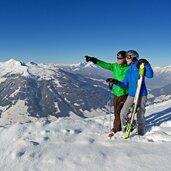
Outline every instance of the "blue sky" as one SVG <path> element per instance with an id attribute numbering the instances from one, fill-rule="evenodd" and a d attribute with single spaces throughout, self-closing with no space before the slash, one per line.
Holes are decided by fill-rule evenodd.
<path id="1" fill-rule="evenodd" d="M 24 62 L 33 61 L 39 63 L 76 63 L 84 61 L 84 55 L 91 55 L 108 62 L 115 62 L 116 53 L 120 50 L 125 50 L 134 49 L 138 51 L 141 58 L 145 58 L 149 60 L 153 66 L 164 66 L 171 65 L 171 56 L 170 52 L 171 40 L 171 0 L 0 0 L 0 61 L 4 61 L 13 58 Z"/>

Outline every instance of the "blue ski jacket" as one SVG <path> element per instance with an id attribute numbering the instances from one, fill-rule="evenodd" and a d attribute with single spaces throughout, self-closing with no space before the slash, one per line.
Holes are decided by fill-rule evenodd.
<path id="1" fill-rule="evenodd" d="M 136 65 L 137 65 L 137 61 L 131 64 L 129 69 L 127 70 L 126 75 L 123 82 L 119 82 L 117 85 L 123 88 L 128 87 L 129 87 L 129 91 L 128 94 L 129 96 L 133 96 L 134 97 L 136 93 L 137 83 L 139 76 L 139 70 Z M 147 90 L 145 82 L 145 77 L 150 78 L 154 77 L 153 76 L 153 72 L 152 68 L 150 64 L 147 64 L 145 67 L 145 74 L 142 83 L 140 94 L 140 96 L 147 96 Z"/>

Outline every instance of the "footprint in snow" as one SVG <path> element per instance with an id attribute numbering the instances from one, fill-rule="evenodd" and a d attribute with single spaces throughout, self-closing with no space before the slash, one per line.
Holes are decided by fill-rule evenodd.
<path id="1" fill-rule="evenodd" d="M 46 134 L 50 133 L 50 130 L 42 130 L 44 131 L 40 131 L 41 136 L 42 135 L 46 135 Z"/>
<path id="2" fill-rule="evenodd" d="M 35 146 L 38 146 L 40 144 L 38 142 L 34 141 L 30 141 L 31 144 Z"/>
<path id="3" fill-rule="evenodd" d="M 82 131 L 82 129 L 64 129 L 60 131 L 64 133 L 67 134 L 65 133 L 74 134 L 80 134 Z"/>
<path id="4" fill-rule="evenodd" d="M 44 142 L 45 141 L 48 141 L 50 138 L 47 136 L 43 137 Z"/>
<path id="5" fill-rule="evenodd" d="M 93 144 L 95 141 L 96 140 L 90 137 L 82 137 L 77 140 L 79 143 L 80 144 Z"/>
<path id="6" fill-rule="evenodd" d="M 11 154 L 11 158 L 14 159 L 21 158 L 25 153 L 26 152 L 25 149 L 20 149 L 13 151 Z"/>
<path id="7" fill-rule="evenodd" d="M 95 141 L 95 139 L 89 137 L 88 139 L 87 139 L 90 144 L 94 143 Z"/>
<path id="8" fill-rule="evenodd" d="M 79 134 L 82 133 L 82 129 L 76 129 L 74 130 L 75 134 Z"/>

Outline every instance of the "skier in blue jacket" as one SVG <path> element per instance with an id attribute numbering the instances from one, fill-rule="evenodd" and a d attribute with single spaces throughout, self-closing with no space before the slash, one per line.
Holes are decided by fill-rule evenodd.
<path id="1" fill-rule="evenodd" d="M 139 109 L 137 112 L 137 121 L 138 135 L 144 135 L 145 133 L 145 119 L 144 119 L 146 100 L 147 102 L 147 90 L 145 82 L 145 77 L 150 78 L 154 77 L 153 76 L 153 71 L 150 64 L 149 63 L 146 59 L 142 59 L 138 60 L 139 56 L 139 55 L 136 51 L 132 50 L 128 50 L 126 54 L 126 60 L 128 65 L 130 65 L 130 67 L 127 72 L 123 82 L 121 82 L 115 79 L 110 79 L 110 82 L 112 82 L 117 85 L 124 88 L 129 86 L 129 90 L 127 99 L 121 111 L 121 118 L 122 130 L 125 131 L 125 126 L 127 122 L 127 115 L 129 111 L 129 107 L 133 104 L 135 95 L 136 93 L 137 86 L 137 82 L 139 77 L 139 67 L 143 62 L 145 66 L 145 74 L 143 80 L 141 89 L 138 103 Z"/>

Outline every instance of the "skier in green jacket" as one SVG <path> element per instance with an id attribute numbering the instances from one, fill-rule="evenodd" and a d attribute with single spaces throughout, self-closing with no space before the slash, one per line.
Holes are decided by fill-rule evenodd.
<path id="1" fill-rule="evenodd" d="M 123 81 L 125 77 L 126 73 L 129 68 L 129 67 L 126 63 L 125 57 L 126 53 L 126 51 L 119 51 L 117 54 L 117 62 L 115 63 L 108 63 L 98 59 L 94 57 L 86 56 L 85 57 L 87 62 L 91 61 L 92 62 L 97 65 L 105 69 L 109 70 L 113 72 L 113 76 L 115 80 L 116 79 L 120 81 Z M 120 113 L 128 94 L 128 88 L 120 88 L 119 86 L 115 85 L 113 85 L 114 104 L 114 116 L 113 127 L 111 131 L 114 133 L 121 131 L 121 126 Z"/>

